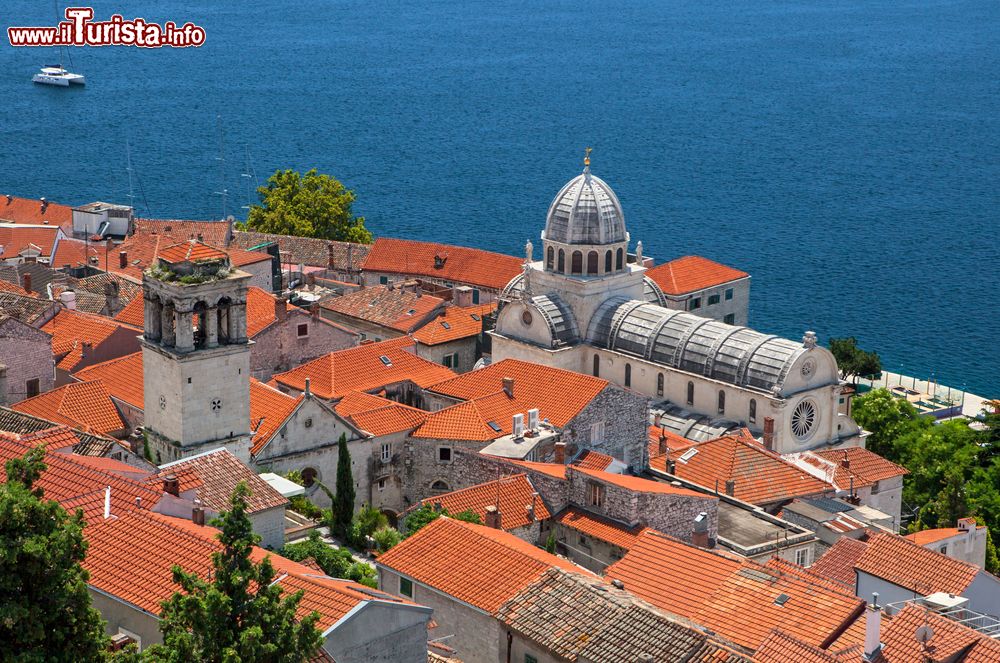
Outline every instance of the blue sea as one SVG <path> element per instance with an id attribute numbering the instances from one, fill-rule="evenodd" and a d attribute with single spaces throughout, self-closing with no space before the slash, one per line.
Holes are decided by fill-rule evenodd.
<path id="1" fill-rule="evenodd" d="M 206 29 L 206 45 L 189 49 L 84 48 L 68 53 L 0 46 L 0 192 L 67 202 L 127 201 L 126 140 L 131 144 L 135 203 L 142 216 L 221 219 L 223 185 L 230 192 L 226 212 L 243 216 L 250 170 L 262 181 L 277 168 L 318 169 L 339 178 L 357 192 L 356 209 L 376 234 L 470 245 L 515 254 L 541 231 L 549 201 L 564 182 L 580 171 L 584 146 L 593 146 L 593 169 L 619 193 L 631 234 L 657 261 L 698 253 L 752 273 L 751 325 L 797 339 L 809 328 L 822 338 L 850 335 L 882 355 L 885 368 L 988 395 L 1000 395 L 1000 239 L 1000 4 L 992 0 L 629 0 L 505 0 L 233 2 L 95 0 L 95 15 L 195 23 Z M 85 90 L 33 86 L 29 79 L 41 63 L 68 59 L 89 80 Z M 55 6 L 36 0 L 4 0 L 3 25 L 54 25 Z"/>

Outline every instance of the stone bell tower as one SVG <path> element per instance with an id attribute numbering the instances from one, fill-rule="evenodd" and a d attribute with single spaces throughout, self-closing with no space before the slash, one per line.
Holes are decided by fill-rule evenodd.
<path id="1" fill-rule="evenodd" d="M 154 463 L 166 463 L 223 445 L 245 462 L 249 461 L 250 437 L 249 387 L 250 371 L 250 342 L 247 337 L 246 312 L 247 288 L 251 275 L 233 268 L 226 252 L 193 240 L 168 247 L 160 252 L 156 261 L 143 276 L 143 288 L 145 317 L 143 338 L 144 426 Z"/>

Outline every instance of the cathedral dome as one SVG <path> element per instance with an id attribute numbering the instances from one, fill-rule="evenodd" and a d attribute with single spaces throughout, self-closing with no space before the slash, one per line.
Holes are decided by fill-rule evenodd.
<path id="1" fill-rule="evenodd" d="M 581 174 L 565 184 L 553 200 L 549 208 L 543 236 L 545 240 L 565 244 L 601 245 L 620 243 L 627 241 L 623 212 L 617 196 L 603 180 L 591 174 L 589 164 Z"/>

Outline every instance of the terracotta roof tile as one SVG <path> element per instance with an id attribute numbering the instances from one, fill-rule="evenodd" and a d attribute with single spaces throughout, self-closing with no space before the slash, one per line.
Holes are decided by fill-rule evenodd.
<path id="1" fill-rule="evenodd" d="M 26 413 L 18 412 L 8 407 L 0 407 L 0 431 L 16 434 L 26 439 L 64 425 L 45 417 L 37 417 Z M 104 455 L 114 448 L 117 443 L 110 438 L 85 432 L 77 428 L 72 430 L 80 443 L 74 447 L 74 452 L 83 455 Z M 41 443 L 36 441 L 31 444 Z"/>
<path id="2" fill-rule="evenodd" d="M 29 293 L 20 286 L 9 282 L 5 280 L 0 279 L 0 291 L 14 294 L 26 297 L 37 297 L 37 293 Z"/>
<path id="3" fill-rule="evenodd" d="M 67 235 L 72 234 L 72 207 L 50 201 L 43 205 L 42 201 L 34 199 L 29 199 L 12 196 L 8 198 L 0 195 L 0 221 L 4 222 L 26 224 L 60 226 Z"/>
<path id="4" fill-rule="evenodd" d="M 542 500 L 532 494 L 536 492 L 527 475 L 519 474 L 421 500 L 421 505 L 430 505 L 439 504 L 451 514 L 455 514 L 468 510 L 475 511 L 485 523 L 487 506 L 498 504 L 503 529 L 507 531 L 527 526 L 536 521 L 548 520 L 551 515 Z M 534 517 L 529 520 L 527 506 L 534 504 Z"/>
<path id="5" fill-rule="evenodd" d="M 129 405 L 142 410 L 144 405 L 143 361 L 141 351 L 87 367 L 75 373 L 76 378 L 83 381 L 100 380 L 111 396 Z"/>
<path id="6" fill-rule="evenodd" d="M 425 345 L 431 346 L 480 335 L 483 330 L 482 318 L 490 314 L 497 308 L 495 304 L 481 306 L 465 307 L 449 306 L 443 310 L 443 315 L 439 315 L 429 322 L 412 333 L 413 338 Z"/>
<path id="7" fill-rule="evenodd" d="M 631 527 L 575 507 L 569 507 L 558 514 L 555 519 L 560 524 L 591 537 L 628 550 L 635 545 L 639 535 L 646 528 L 642 527 Z"/>
<path id="8" fill-rule="evenodd" d="M 363 392 L 351 392 L 338 402 L 334 410 L 341 416 L 347 418 L 357 427 L 375 436 L 382 436 L 415 429 L 426 419 L 428 412 Z"/>
<path id="9" fill-rule="evenodd" d="M 289 501 L 279 493 L 226 449 L 216 449 L 160 466 L 157 482 L 164 476 L 187 470 L 195 474 L 202 484 L 197 491 L 197 496 L 207 507 L 216 511 L 222 511 L 228 508 L 231 495 L 239 482 L 245 481 L 251 492 L 247 500 L 250 513 L 285 506 Z"/>
<path id="10" fill-rule="evenodd" d="M 5 260 L 15 258 L 24 250 L 31 247 L 37 248 L 41 257 L 50 257 L 54 248 L 59 231 L 59 227 L 49 227 L 6 225 L 0 225 L 0 257 Z M 0 198 L 0 208 L 2 208 L 2 198 Z"/>
<path id="11" fill-rule="evenodd" d="M 341 296 L 324 299 L 319 304 L 321 308 L 342 315 L 403 332 L 410 332 L 424 322 L 435 310 L 443 308 L 445 300 L 394 286 L 379 285 L 359 289 Z"/>
<path id="12" fill-rule="evenodd" d="M 400 239 L 377 238 L 362 266 L 365 272 L 378 272 L 425 277 L 499 290 L 522 271 L 522 260 L 516 257 L 470 248 Z"/>
<path id="13" fill-rule="evenodd" d="M 849 658 L 807 644 L 779 630 L 773 630 L 761 644 L 754 656 L 755 663 L 837 663 L 849 661 L 860 661 L 860 651 L 852 650 Z"/>
<path id="14" fill-rule="evenodd" d="M 774 628 L 778 627 L 811 645 L 822 646 L 835 638 L 863 609 L 863 602 L 841 591 L 834 591 L 796 575 L 782 573 L 747 560 L 734 558 L 688 545 L 654 531 L 645 530 L 627 555 L 604 571 L 606 579 L 622 580 L 626 588 L 660 608 L 689 618 L 749 649 L 755 649 Z"/>
<path id="15" fill-rule="evenodd" d="M 854 596 L 854 587 L 853 583 L 849 585 L 830 578 L 817 572 L 812 568 L 807 568 L 800 566 L 781 557 L 773 557 L 766 562 L 765 566 L 785 574 L 796 575 L 812 583 L 823 585 L 828 589 L 846 594 L 848 596 Z"/>
<path id="16" fill-rule="evenodd" d="M 575 467 L 600 471 L 604 471 L 614 463 L 615 459 L 608 455 L 591 450 L 584 450 L 572 463 Z"/>
<path id="17" fill-rule="evenodd" d="M 788 500 L 797 497 L 833 492 L 833 487 L 786 460 L 776 453 L 767 450 L 758 442 L 734 435 L 727 435 L 716 439 L 692 444 L 682 454 L 674 453 L 669 456 L 675 465 L 674 475 L 707 488 L 724 485 L 728 481 L 734 481 L 734 497 L 757 505 Z M 662 471 L 666 471 L 667 456 L 658 456 L 650 459 L 650 467 Z"/>
<path id="18" fill-rule="evenodd" d="M 84 344 L 89 344 L 96 348 L 121 329 L 128 329 L 139 333 L 139 329 L 113 321 L 103 316 L 66 309 L 62 309 L 40 329 L 52 335 L 52 346 L 53 354 L 60 358 L 57 365 L 60 369 L 72 372 L 84 357 Z"/>
<path id="19" fill-rule="evenodd" d="M 329 400 L 337 400 L 352 391 L 371 391 L 387 385 L 409 380 L 421 387 L 427 387 L 454 375 L 450 370 L 440 365 L 418 357 L 406 348 L 412 348 L 413 339 L 402 338 L 369 344 L 330 353 L 289 371 L 274 376 L 274 380 L 280 385 L 304 392 L 306 378 L 310 379 L 311 390 L 318 397 Z M 389 363 L 381 360 L 384 355 Z"/>
<path id="20" fill-rule="evenodd" d="M 149 219 L 135 218 L 133 232 L 134 236 L 153 235 L 166 238 L 171 243 L 195 239 L 200 235 L 202 240 L 208 244 L 221 247 L 227 246 L 230 225 L 224 221 L 202 221 L 159 219 Z"/>
<path id="21" fill-rule="evenodd" d="M 55 254 L 51 257 L 51 265 L 58 269 L 68 265 L 75 267 L 90 265 L 103 265 L 105 248 L 101 242 L 95 243 L 76 239 L 62 238 L 57 245 Z M 109 256 L 113 256 L 117 259 L 117 253 L 109 251 Z"/>
<path id="22" fill-rule="evenodd" d="M 219 260 L 229 258 L 225 251 L 197 240 L 189 240 L 173 244 L 159 250 L 157 258 L 170 263 L 175 263 L 188 261 L 194 262 Z"/>
<path id="23" fill-rule="evenodd" d="M 856 569 L 923 595 L 940 592 L 962 595 L 981 570 L 976 566 L 944 555 L 892 534 L 878 532 L 870 535 L 866 548 L 855 564 Z"/>
<path id="24" fill-rule="evenodd" d="M 554 567 L 590 574 L 566 560 L 548 553 L 506 532 L 441 516 L 379 557 L 378 564 L 493 614 L 504 603 L 540 577 L 547 570 Z"/>
<path id="25" fill-rule="evenodd" d="M 814 573 L 846 585 L 852 588 L 856 587 L 855 565 L 868 546 L 865 542 L 847 537 L 840 537 L 826 553 L 814 562 L 810 569 Z"/>
<path id="26" fill-rule="evenodd" d="M 926 546 L 957 536 L 962 532 L 957 528 L 938 528 L 936 529 L 930 529 L 922 530 L 903 537 L 917 545 Z M 980 526 L 976 530 L 984 530 L 986 526 Z"/>
<path id="27" fill-rule="evenodd" d="M 18 403 L 11 406 L 14 410 L 40 417 L 44 417 L 77 428 L 81 428 L 101 434 L 109 434 L 124 431 L 127 427 L 111 400 L 110 396 L 102 381 L 72 383 Z"/>
<path id="28" fill-rule="evenodd" d="M 576 471 L 598 480 L 635 492 L 661 494 L 678 495 L 695 498 L 713 500 L 718 498 L 708 494 L 678 487 L 666 482 L 646 479 L 629 475 L 611 473 L 578 467 L 570 466 L 568 471 Z"/>
<path id="29" fill-rule="evenodd" d="M 869 450 L 858 447 L 812 452 L 817 456 L 835 464 L 835 473 L 833 479 L 839 489 L 848 489 L 851 484 L 851 477 L 854 477 L 854 488 L 870 485 L 883 480 L 905 475 L 909 473 L 905 468 L 888 460 Z M 845 467 L 844 460 L 849 462 L 849 467 Z"/>
<path id="30" fill-rule="evenodd" d="M 503 458 L 504 462 L 514 465 L 558 479 L 566 480 L 566 471 L 567 465 L 556 463 L 550 463 L 526 461 L 507 458 Z"/>
<path id="31" fill-rule="evenodd" d="M 682 295 L 748 277 L 747 273 L 721 264 L 700 256 L 685 256 L 648 269 L 645 274 L 654 281 L 666 295 Z"/>
<path id="32" fill-rule="evenodd" d="M 302 395 L 296 398 L 286 394 L 255 379 L 250 380 L 250 396 L 251 428 L 255 433 L 252 439 L 251 454 L 257 455 L 281 427 L 303 399 Z"/>

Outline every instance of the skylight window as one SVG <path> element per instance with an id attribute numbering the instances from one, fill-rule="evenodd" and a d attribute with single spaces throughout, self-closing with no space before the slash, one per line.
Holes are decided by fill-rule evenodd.
<path id="1" fill-rule="evenodd" d="M 786 604 L 791 598 L 789 595 L 782 593 L 775 599 L 774 603 L 777 605 L 782 606 Z"/>
<path id="2" fill-rule="evenodd" d="M 494 421 L 491 421 L 487 422 L 488 426 L 496 432 L 499 433 L 502 431 L 501 427 Z"/>
<path id="3" fill-rule="evenodd" d="M 407 311 L 407 315 L 412 315 L 416 313 L 415 309 L 410 309 Z"/>
<path id="4" fill-rule="evenodd" d="M 476 321 L 481 321 L 481 317 L 477 314 L 471 314 L 471 318 Z"/>
<path id="5" fill-rule="evenodd" d="M 679 461 L 686 464 L 689 460 L 693 458 L 698 452 L 698 448 L 691 448 L 686 451 L 680 456 Z"/>
<path id="6" fill-rule="evenodd" d="M 390 359 L 385 355 L 383 355 L 379 357 L 380 361 L 387 367 L 392 367 L 392 363 Z"/>
<path id="7" fill-rule="evenodd" d="M 450 324 L 447 322 L 441 322 L 442 327 L 447 330 L 450 330 L 451 328 Z"/>

